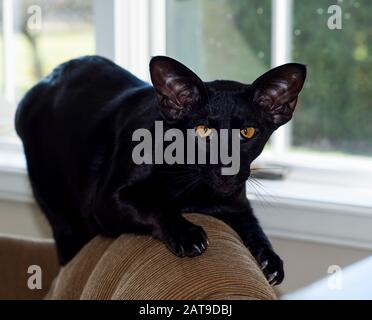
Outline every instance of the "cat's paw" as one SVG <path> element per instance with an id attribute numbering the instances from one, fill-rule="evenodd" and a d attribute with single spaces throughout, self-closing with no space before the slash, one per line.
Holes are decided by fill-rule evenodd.
<path id="1" fill-rule="evenodd" d="M 188 225 L 186 226 L 182 226 L 182 228 L 177 228 L 177 230 L 172 230 L 172 234 L 168 236 L 165 242 L 169 250 L 175 255 L 179 257 L 193 257 L 198 256 L 204 253 L 207 248 L 209 244 L 207 235 L 203 228 L 199 226 L 193 225 Z"/>
<path id="2" fill-rule="evenodd" d="M 266 248 L 258 251 L 255 257 L 261 269 L 269 283 L 273 286 L 279 285 L 283 281 L 284 277 L 283 261 L 272 249 Z"/>

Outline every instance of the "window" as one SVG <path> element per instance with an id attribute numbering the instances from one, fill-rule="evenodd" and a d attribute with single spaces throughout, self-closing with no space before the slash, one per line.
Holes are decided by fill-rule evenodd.
<path id="1" fill-rule="evenodd" d="M 62 61 L 81 55 L 97 53 L 112 59 L 144 80 L 149 80 L 148 64 L 151 56 L 169 54 L 192 68 L 206 81 L 219 78 L 236 80 L 249 83 L 271 67 L 294 61 L 305 63 L 309 69 L 309 76 L 293 121 L 288 125 L 279 129 L 261 158 L 268 168 L 283 166 L 286 180 L 258 182 L 258 189 L 265 197 L 263 206 L 253 198 L 253 204 L 264 225 L 273 235 L 370 248 L 372 239 L 370 231 L 372 200 L 372 133 L 370 100 L 372 100 L 372 74 L 370 70 L 372 55 L 370 24 L 372 17 L 372 4 L 370 0 L 315 0 L 309 1 L 276 0 L 0 0 L 0 20 L 1 24 L 0 49 L 0 144 L 0 198 L 31 202 L 32 196 L 27 184 L 24 159 L 14 134 L 13 121 L 16 102 L 28 88 Z M 42 8 L 42 30 L 25 30 L 25 24 L 30 15 L 27 10 L 31 4 Z M 326 26 L 330 15 L 328 8 L 335 3 L 342 9 L 342 30 L 331 30 Z M 279 178 L 275 171 L 267 176 Z"/>
<path id="2" fill-rule="evenodd" d="M 372 110 L 371 105 L 372 89 L 372 34 L 370 30 L 372 18 L 372 2 L 367 0 L 355 0 L 339 2 L 342 9 L 343 26 L 341 30 L 330 30 L 327 26 L 327 21 L 330 16 L 327 12 L 328 7 L 333 1 L 314 0 L 316 1 L 294 1 L 293 6 L 293 56 L 295 60 L 302 61 L 308 65 L 310 71 L 307 86 L 301 99 L 303 105 L 299 109 L 293 124 L 293 144 L 296 149 L 308 149 L 316 151 L 372 156 Z"/>
<path id="3" fill-rule="evenodd" d="M 15 102 L 40 78 L 61 62 L 80 55 L 98 53 L 111 58 L 143 79 L 148 80 L 148 63 L 152 55 L 167 54 L 180 60 L 196 71 L 204 80 L 221 79 L 231 79 L 249 83 L 271 67 L 291 61 L 303 62 L 309 66 L 309 76 L 293 121 L 275 134 L 264 157 L 267 161 L 314 168 L 348 170 L 352 167 L 372 173 L 372 143 L 372 127 L 369 122 L 372 111 L 369 105 L 372 76 L 369 70 L 372 58 L 371 35 L 369 31 L 369 22 L 372 17 L 372 4 L 367 0 L 336 1 L 337 5 L 342 9 L 342 30 L 330 30 L 326 24 L 330 16 L 328 9 L 335 1 L 251 0 L 84 0 L 1 0 L 2 36 L 0 40 L 3 49 L 0 53 L 0 81 L 3 87 L 0 105 L 0 139 L 12 133 Z M 30 17 L 29 8 L 36 5 L 42 9 L 42 29 L 29 30 L 28 23 Z"/>
<path id="4" fill-rule="evenodd" d="M 184 62 L 206 81 L 218 79 L 228 79 L 250 83 L 269 68 L 271 63 L 270 37 L 271 31 L 271 0 L 243 1 L 234 1 L 222 0 L 218 1 L 200 0 L 181 1 L 177 0 L 167 0 L 167 54 Z"/>
<path id="5" fill-rule="evenodd" d="M 249 83 L 270 67 L 293 61 L 308 64 L 309 74 L 293 123 L 280 129 L 272 141 L 274 151 L 284 157 L 291 151 L 298 152 L 321 152 L 330 156 L 353 155 L 372 156 L 372 126 L 370 122 L 372 111 L 370 106 L 372 79 L 370 69 L 372 57 L 371 36 L 369 25 L 372 18 L 372 3 L 367 0 L 336 1 L 342 10 L 342 30 L 330 30 L 327 25 L 330 15 L 327 10 L 335 1 L 249 0 L 226 1 L 198 0 L 167 0 L 167 53 L 179 59 L 189 65 L 206 80 L 221 78 L 233 79 Z"/>
<path id="6" fill-rule="evenodd" d="M 271 203 L 274 195 L 273 205 L 277 206 L 279 199 L 286 202 L 292 199 L 315 203 L 337 203 L 349 207 L 349 212 L 356 212 L 358 207 L 371 207 L 372 167 L 372 126 L 370 122 L 372 111 L 370 107 L 372 81 L 371 64 L 372 54 L 370 24 L 372 17 L 372 3 L 368 1 L 343 1 L 241 0 L 229 1 L 225 0 L 166 0 L 167 28 L 167 54 L 179 59 L 194 69 L 204 80 L 229 79 L 250 83 L 271 67 L 294 61 L 306 64 L 310 72 L 293 121 L 276 132 L 261 159 L 263 170 L 259 176 L 273 180 L 287 178 L 283 181 L 268 181 L 248 184 L 248 191 L 258 196 L 258 203 Z M 332 15 L 327 11 L 332 4 L 337 4 L 342 10 L 342 30 L 330 30 L 327 21 Z M 272 226 L 278 227 L 274 215 Z"/>
<path id="7" fill-rule="evenodd" d="M 3 0 L 1 14 L 2 22 L 2 47 L 4 52 L 1 71 L 3 92 L 1 96 L 0 113 L 0 137 L 14 135 L 13 121 L 15 105 L 28 89 L 44 76 L 51 72 L 57 65 L 67 60 L 78 56 L 95 53 L 95 37 L 93 17 L 93 0 Z"/>

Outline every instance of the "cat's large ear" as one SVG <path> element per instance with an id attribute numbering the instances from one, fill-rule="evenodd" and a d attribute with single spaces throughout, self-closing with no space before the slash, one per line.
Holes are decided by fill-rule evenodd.
<path id="1" fill-rule="evenodd" d="M 188 113 L 203 100 L 205 95 L 203 82 L 198 76 L 185 66 L 179 62 L 168 57 L 159 56 L 152 59 L 150 65 L 150 69 L 152 82 L 156 91 L 157 97 L 162 113 L 168 121 L 176 121 L 180 119 L 186 114 Z"/>
<path id="2" fill-rule="evenodd" d="M 279 127 L 290 121 L 298 101 L 298 97 L 304 85 L 307 73 L 306 66 L 300 64 L 290 63 L 273 69 L 259 78 L 252 84 L 253 94 L 253 103 L 265 111 L 275 126 Z"/>

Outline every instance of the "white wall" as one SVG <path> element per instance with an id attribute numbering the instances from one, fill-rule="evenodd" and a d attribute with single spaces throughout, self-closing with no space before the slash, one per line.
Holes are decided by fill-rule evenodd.
<path id="1" fill-rule="evenodd" d="M 0 200 L 0 233 L 5 234 L 17 235 L 29 237 L 42 238 L 48 238 L 52 237 L 48 222 L 37 206 L 33 204 L 28 203 L 5 201 Z"/>
<path id="2" fill-rule="evenodd" d="M 280 293 L 287 293 L 292 292 L 297 289 L 302 288 L 312 283 L 317 280 L 327 276 L 329 266 L 336 265 L 343 268 L 353 263 L 363 259 L 371 255 L 371 251 L 359 249 L 315 243 L 293 240 L 288 240 L 272 238 L 273 245 L 277 252 L 282 258 L 284 262 L 286 277 L 284 282 L 279 288 Z"/>
<path id="3" fill-rule="evenodd" d="M 299 288 L 303 287 L 327 275 L 328 267 L 332 265 L 337 265 L 344 267 L 364 258 L 372 254 L 370 251 L 308 242 L 293 240 L 288 240 L 272 238 L 272 242 L 278 253 L 283 259 L 285 263 L 286 278 L 284 283 L 279 289 L 281 293 L 287 293 Z M 0 233 L 40 238 L 51 238 L 51 232 L 46 220 L 35 204 L 20 203 L 5 201 L 0 201 Z"/>

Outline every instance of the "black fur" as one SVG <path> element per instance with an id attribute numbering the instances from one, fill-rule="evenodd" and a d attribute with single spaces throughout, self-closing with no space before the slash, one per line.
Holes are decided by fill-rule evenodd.
<path id="1" fill-rule="evenodd" d="M 186 67 L 174 60 L 166 57 L 157 57 L 152 60 L 151 73 L 154 87 L 140 80 L 110 61 L 98 56 L 93 56 L 72 60 L 62 65 L 28 92 L 20 104 L 16 116 L 16 129 L 24 144 L 30 178 L 35 197 L 52 226 L 61 264 L 69 262 L 84 245 L 97 234 L 114 237 L 124 233 L 139 233 L 150 234 L 163 241 L 176 256 L 195 256 L 201 254 L 208 246 L 207 236 L 202 228 L 187 221 L 180 213 L 198 212 L 214 216 L 226 222 L 234 228 L 260 264 L 268 262 L 264 272 L 273 284 L 282 282 L 284 275 L 282 261 L 274 251 L 253 213 L 246 195 L 245 183 L 250 174 L 250 164 L 262 151 L 273 131 L 290 119 L 306 75 L 306 67 L 296 64 L 291 64 L 272 70 L 250 85 L 229 81 L 203 82 Z M 146 128 L 153 131 L 155 120 L 165 120 L 165 129 L 175 127 L 184 130 L 203 124 L 216 129 L 238 129 L 250 126 L 257 128 L 259 133 L 252 139 L 241 143 L 241 168 L 239 174 L 232 176 L 220 176 L 220 165 L 146 165 L 136 166 L 132 161 L 132 133 L 139 128 Z"/>

